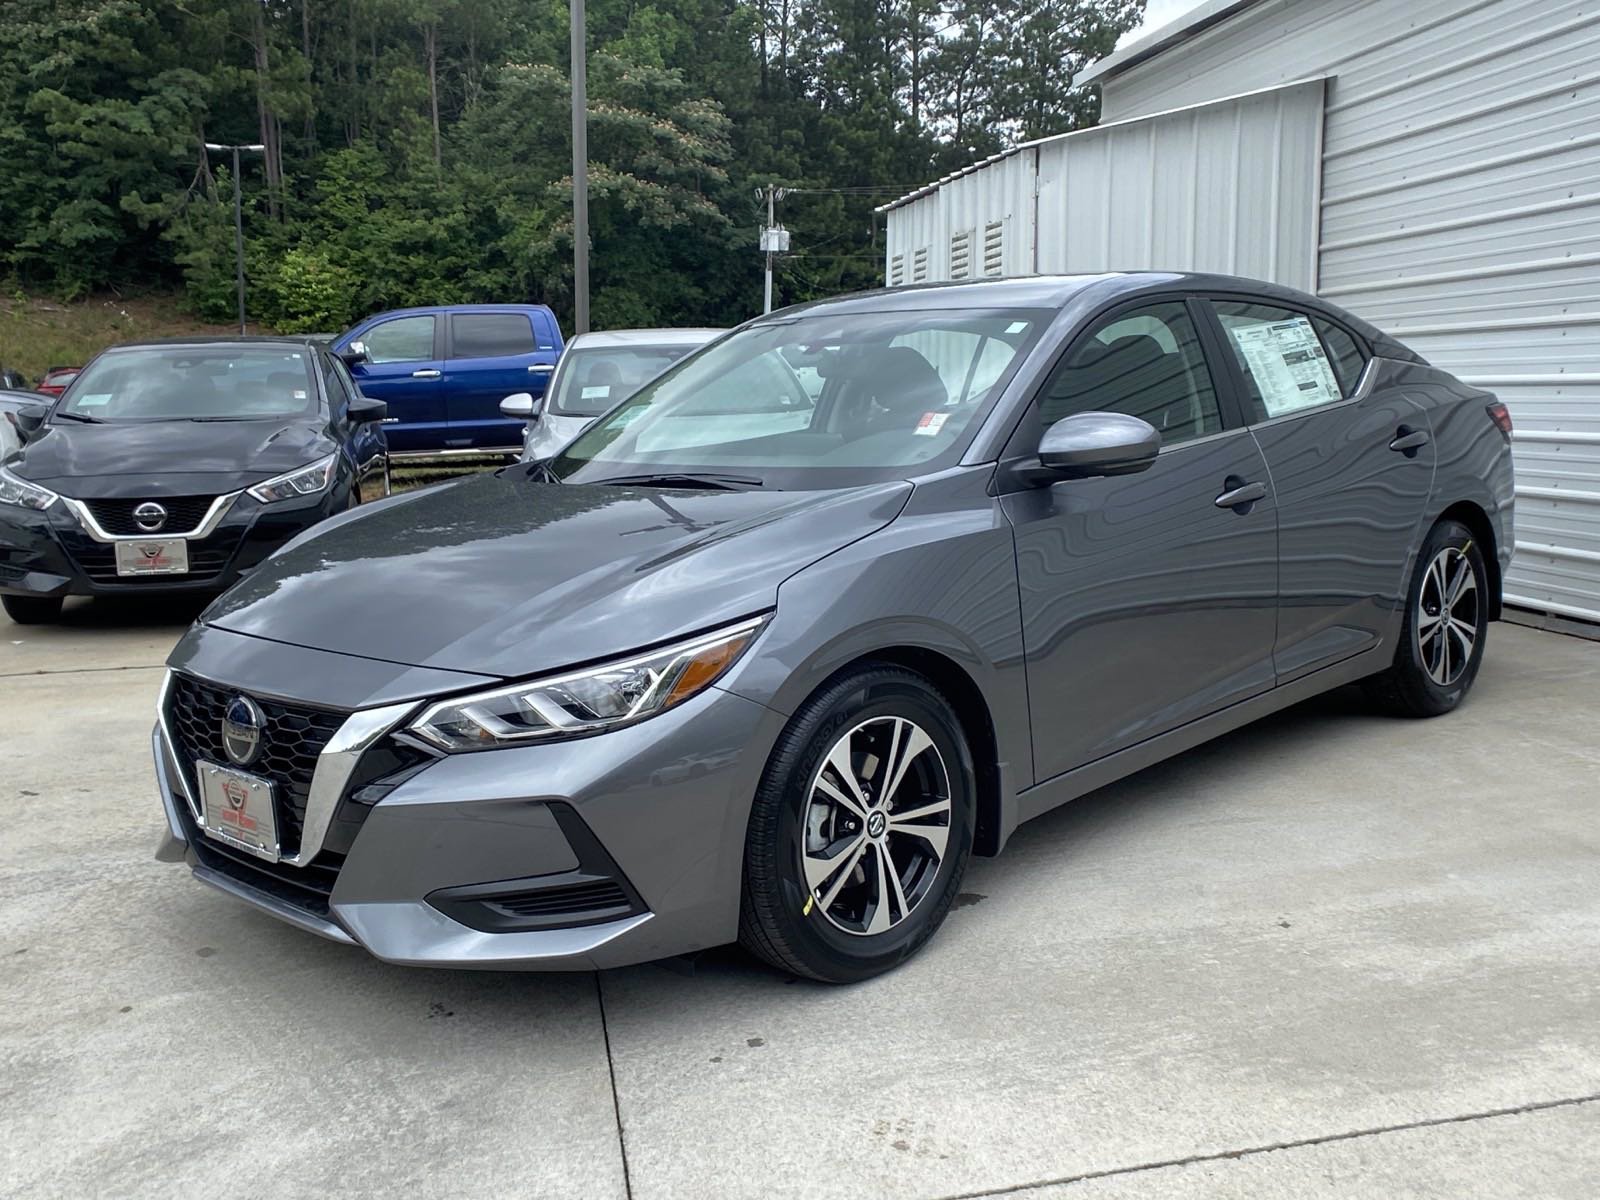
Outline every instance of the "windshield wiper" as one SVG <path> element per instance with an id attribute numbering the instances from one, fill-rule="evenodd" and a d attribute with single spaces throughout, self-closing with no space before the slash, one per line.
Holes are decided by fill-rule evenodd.
<path id="1" fill-rule="evenodd" d="M 757 477 L 701 473 L 683 473 L 671 472 L 621 476 L 589 481 L 595 485 L 638 486 L 715 490 L 744 490 L 763 487 L 765 482 Z"/>
<path id="2" fill-rule="evenodd" d="M 54 419 L 65 419 L 85 423 L 101 424 L 106 422 L 102 419 L 89 415 L 75 412 L 59 411 L 54 414 Z"/>

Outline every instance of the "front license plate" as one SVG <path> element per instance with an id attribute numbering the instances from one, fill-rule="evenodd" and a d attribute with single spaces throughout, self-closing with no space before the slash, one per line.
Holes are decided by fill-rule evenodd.
<path id="1" fill-rule="evenodd" d="M 226 767 L 200 761 L 197 766 L 201 787 L 207 835 L 272 863 L 280 859 L 275 813 L 273 786 L 270 781 Z"/>
<path id="2" fill-rule="evenodd" d="M 115 542 L 116 567 L 118 576 L 176 575 L 188 573 L 189 568 L 186 539 L 164 539 L 145 539 Z"/>

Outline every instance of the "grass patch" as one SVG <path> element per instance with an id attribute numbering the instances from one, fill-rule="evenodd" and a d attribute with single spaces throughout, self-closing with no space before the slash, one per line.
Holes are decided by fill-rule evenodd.
<path id="1" fill-rule="evenodd" d="M 81 366 L 102 349 L 124 342 L 152 338 L 203 335 L 225 335 L 236 332 L 236 326 L 204 323 L 183 310 L 178 295 L 156 293 L 133 298 L 96 297 L 74 302 L 61 302 L 35 298 L 0 297 L 0 364 L 19 370 L 34 384 L 50 366 Z M 251 333 L 266 332 L 252 326 Z"/>
<path id="2" fill-rule="evenodd" d="M 506 456 L 487 455 L 479 457 L 455 457 L 443 459 L 407 459 L 391 468 L 391 489 L 393 493 L 407 492 L 466 475 L 494 470 L 507 464 Z"/>

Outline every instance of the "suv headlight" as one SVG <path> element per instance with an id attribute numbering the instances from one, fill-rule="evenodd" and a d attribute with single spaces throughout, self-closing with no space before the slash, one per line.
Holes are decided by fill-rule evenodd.
<path id="1" fill-rule="evenodd" d="M 702 691 L 720 677 L 754 638 L 766 618 L 758 617 L 649 653 L 577 671 L 448 700 L 432 705 L 408 726 L 409 731 L 434 746 L 448 752 L 482 750 L 539 740 L 600 732 L 654 716 Z"/>
<path id="2" fill-rule="evenodd" d="M 58 498 L 57 494 L 12 474 L 12 473 L 0 467 L 0 504 L 8 504 L 39 511 L 49 508 Z"/>
<path id="3" fill-rule="evenodd" d="M 331 485 L 339 455 L 335 453 L 317 461 L 249 488 L 249 494 L 263 503 L 271 503 L 315 494 L 326 489 Z"/>

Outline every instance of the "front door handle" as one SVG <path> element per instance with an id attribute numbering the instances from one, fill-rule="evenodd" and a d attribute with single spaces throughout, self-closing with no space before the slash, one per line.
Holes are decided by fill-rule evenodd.
<path id="1" fill-rule="evenodd" d="M 527 369 L 528 372 L 546 374 L 553 372 L 555 368 L 552 364 L 532 364 Z"/>
<path id="2" fill-rule="evenodd" d="M 412 378 L 423 379 L 435 379 L 441 377 L 442 372 L 437 369 L 422 369 L 412 372 Z"/>
<path id="3" fill-rule="evenodd" d="M 1255 503 L 1265 498 L 1267 494 L 1267 486 L 1260 482 L 1248 482 L 1237 476 L 1229 475 L 1224 482 L 1224 491 L 1213 501 L 1217 508 L 1232 509 L 1242 515 L 1248 513 Z"/>
<path id="4" fill-rule="evenodd" d="M 1395 438 L 1388 444 L 1391 450 L 1404 453 L 1409 457 L 1415 457 L 1419 449 L 1431 440 L 1430 434 L 1424 430 L 1417 430 L 1402 424 L 1398 429 Z"/>

